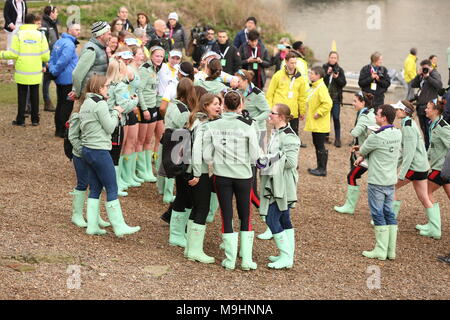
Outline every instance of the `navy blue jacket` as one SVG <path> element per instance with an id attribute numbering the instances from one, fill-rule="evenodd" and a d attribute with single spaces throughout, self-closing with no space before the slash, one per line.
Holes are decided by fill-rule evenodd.
<path id="1" fill-rule="evenodd" d="M 51 55 L 49 63 L 49 70 L 56 78 L 55 82 L 59 85 L 68 85 L 72 84 L 72 73 L 76 66 L 78 61 L 78 57 L 76 53 L 76 46 L 78 42 L 76 38 L 66 33 L 63 33 L 60 39 L 55 42 Z"/>

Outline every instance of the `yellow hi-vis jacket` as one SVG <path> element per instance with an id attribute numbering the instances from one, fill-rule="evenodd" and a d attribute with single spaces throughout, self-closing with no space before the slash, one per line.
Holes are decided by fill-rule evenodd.
<path id="1" fill-rule="evenodd" d="M 306 122 L 304 131 L 319 133 L 330 133 L 330 117 L 332 106 L 332 100 L 329 93 L 323 78 L 315 82 L 314 82 L 308 92 L 307 103 L 307 107 Z M 317 113 L 319 117 L 318 119 L 314 119 L 314 115 Z"/>
<path id="2" fill-rule="evenodd" d="M 16 60 L 15 69 L 15 79 L 16 83 L 24 85 L 34 85 L 42 83 L 42 76 L 43 62 L 48 62 L 50 58 L 50 54 L 47 40 L 44 34 L 38 31 L 36 25 L 32 24 L 25 24 L 20 27 L 18 32 L 13 37 L 10 50 L 6 51 L 0 51 L 0 59 L 12 59 Z"/>
<path id="3" fill-rule="evenodd" d="M 411 54 L 409 54 L 405 60 L 404 63 L 404 79 L 406 83 L 409 83 L 416 77 L 417 73 L 417 69 L 416 65 L 417 57 Z"/>

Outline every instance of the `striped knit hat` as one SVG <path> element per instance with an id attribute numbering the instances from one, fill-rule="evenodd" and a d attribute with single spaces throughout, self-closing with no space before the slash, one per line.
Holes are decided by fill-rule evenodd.
<path id="1" fill-rule="evenodd" d="M 110 26 L 107 22 L 101 21 L 97 22 L 96 22 L 92 25 L 91 30 L 93 37 L 99 37 L 104 34 L 108 31 L 110 30 Z"/>

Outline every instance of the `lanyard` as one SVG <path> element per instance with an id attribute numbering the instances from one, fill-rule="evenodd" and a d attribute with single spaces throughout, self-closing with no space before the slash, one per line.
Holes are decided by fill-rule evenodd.
<path id="1" fill-rule="evenodd" d="M 258 48 L 257 46 L 255 49 L 255 52 L 253 52 L 253 49 L 251 50 L 252 58 L 257 58 Z"/>
<path id="2" fill-rule="evenodd" d="M 225 59 L 225 57 L 230 47 L 228 46 L 225 50 L 223 54 L 220 52 L 220 49 L 219 52 L 223 59 Z"/>
<path id="3" fill-rule="evenodd" d="M 324 85 L 323 81 L 319 86 L 317 86 L 313 91 L 311 87 L 309 90 L 308 96 L 307 99 L 308 104 L 310 100 L 314 94 L 318 89 Z"/>

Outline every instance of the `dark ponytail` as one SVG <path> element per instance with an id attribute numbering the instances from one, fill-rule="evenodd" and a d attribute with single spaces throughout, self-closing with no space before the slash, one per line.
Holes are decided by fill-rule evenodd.
<path id="1" fill-rule="evenodd" d="M 224 97 L 224 103 L 226 108 L 231 111 L 234 111 L 238 109 L 242 102 L 242 98 L 240 94 L 238 92 L 234 91 L 230 91 L 226 93 Z"/>
<path id="2" fill-rule="evenodd" d="M 206 79 L 208 81 L 212 81 L 220 77 L 222 70 L 222 68 L 221 61 L 217 59 L 213 59 L 209 62 L 208 67 L 210 73 Z"/>

